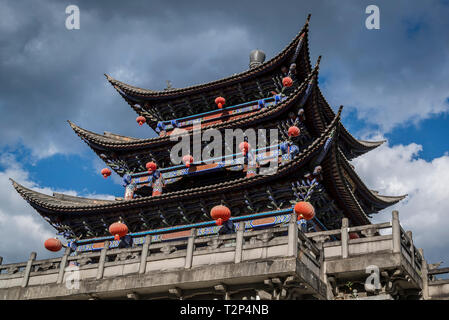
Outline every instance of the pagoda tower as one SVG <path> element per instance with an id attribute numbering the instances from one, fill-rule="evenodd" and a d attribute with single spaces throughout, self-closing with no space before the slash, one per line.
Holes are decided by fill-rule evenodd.
<path id="1" fill-rule="evenodd" d="M 287 47 L 269 61 L 256 63 L 252 61 L 250 70 L 213 82 L 180 89 L 169 88 L 163 91 L 143 89 L 120 82 L 107 75 L 107 79 L 144 122 L 158 133 L 159 137 L 148 139 L 137 139 L 107 132 L 99 134 L 84 129 L 69 121 L 71 127 L 111 169 L 124 178 L 125 188 L 132 189 L 128 196 L 113 201 L 88 199 L 60 194 L 50 196 L 34 192 L 13 181 L 15 188 L 47 221 L 68 238 L 91 242 L 102 241 L 108 236 L 108 226 L 121 219 L 128 227 L 131 235 L 142 234 L 146 231 L 211 221 L 210 211 L 215 205 L 226 204 L 232 212 L 232 218 L 246 217 L 250 219 L 266 212 L 290 210 L 293 203 L 302 199 L 301 192 L 308 189 L 314 180 L 315 186 L 310 200 L 317 215 L 307 224 L 314 230 L 340 228 L 341 217 L 347 217 L 352 225 L 368 224 L 371 215 L 399 201 L 404 197 L 383 196 L 368 188 L 357 175 L 349 161 L 379 146 L 383 141 L 370 142 L 355 139 L 340 122 L 340 111 L 336 115 L 323 96 L 318 86 L 319 59 L 313 68 L 310 63 L 308 43 L 309 18 L 303 28 Z M 169 153 L 178 140 L 170 138 L 175 129 L 183 129 L 192 135 L 194 123 L 200 123 L 201 129 L 215 129 L 222 132 L 226 129 L 279 129 L 279 168 L 274 175 L 248 175 L 246 166 L 226 164 L 224 158 L 212 165 L 194 159 L 190 166 L 173 164 Z M 296 154 L 292 153 L 287 161 L 282 160 L 282 142 L 293 142 Z M 154 175 L 148 173 L 145 166 L 149 162 L 155 163 L 164 182 L 156 182 Z M 291 126 L 299 128 L 300 134 L 294 137 L 287 135 Z M 218 108 L 215 101 L 217 97 L 224 97 L 225 106 Z M 262 51 L 251 53 L 255 60 L 265 57 Z M 287 87 L 281 82 L 289 76 L 293 83 Z M 263 158 L 267 153 L 255 149 L 258 158 Z M 237 158 L 236 147 L 226 145 Z M 160 191 L 155 192 L 156 184 L 164 184 Z"/>
<path id="2" fill-rule="evenodd" d="M 156 138 L 140 139 L 107 132 L 103 134 L 91 132 L 69 121 L 71 128 L 108 166 L 101 173 L 106 177 L 113 171 L 123 178 L 124 192 L 113 200 L 90 199 L 55 193 L 51 196 L 33 191 L 12 180 L 14 187 L 23 198 L 68 241 L 73 254 L 101 250 L 106 244 L 109 248 L 142 246 L 148 238 L 153 243 L 189 238 L 191 228 L 201 228 L 201 235 L 230 234 L 242 228 L 246 230 L 275 229 L 288 223 L 293 211 L 297 211 L 300 230 L 307 232 L 316 232 L 342 228 L 342 218 L 347 218 L 349 227 L 367 225 L 371 216 L 406 197 L 381 195 L 364 184 L 349 161 L 381 145 L 385 141 L 365 141 L 357 139 L 346 130 L 340 120 L 343 107 L 334 112 L 319 89 L 319 67 L 321 56 L 313 65 L 310 60 L 308 42 L 309 16 L 304 26 L 289 44 L 272 59 L 264 62 L 265 54 L 259 50 L 251 52 L 250 68 L 238 74 L 211 82 L 179 89 L 170 87 L 162 91 L 143 89 L 127 84 L 106 75 L 107 80 L 138 115 L 137 122 L 141 125 L 146 124 L 158 134 Z M 193 140 L 198 131 L 205 132 L 212 130 L 225 136 L 227 130 L 253 130 L 257 132 L 277 132 L 277 138 L 269 141 L 265 147 L 253 143 L 245 137 L 241 140 L 221 141 L 221 152 L 209 152 L 209 160 L 196 156 L 193 144 L 189 152 L 177 154 L 182 161 L 174 164 L 172 152 L 182 138 Z M 111 226 L 118 222 L 126 225 L 128 243 L 123 236 L 114 236 L 115 231 L 110 232 Z M 208 148 L 209 142 L 199 138 L 201 153 Z M 309 214 L 298 203 L 311 205 Z M 364 237 L 360 232 L 353 232 L 351 238 Z"/>

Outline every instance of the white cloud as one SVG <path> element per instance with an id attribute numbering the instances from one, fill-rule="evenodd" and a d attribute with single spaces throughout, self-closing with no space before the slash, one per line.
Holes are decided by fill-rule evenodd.
<path id="1" fill-rule="evenodd" d="M 408 194 L 407 198 L 394 206 L 386 209 L 374 218 L 374 222 L 391 220 L 391 210 L 398 210 L 402 226 L 406 230 L 411 230 L 413 234 L 415 245 L 424 249 L 426 259 L 435 260 L 441 259 L 449 263 L 449 238 L 448 234 L 449 220 L 449 190 L 448 186 L 449 176 L 449 153 L 429 161 L 418 157 L 423 146 L 414 143 L 406 145 L 399 145 L 391 146 L 386 144 L 367 154 L 353 160 L 356 170 L 367 186 L 378 191 L 382 194 L 389 195 L 397 195 Z"/>
<path id="2" fill-rule="evenodd" d="M 143 88 L 164 89 L 167 80 L 171 80 L 174 87 L 182 87 L 214 80 L 247 69 L 249 51 L 255 48 L 265 49 L 268 60 L 282 49 L 302 25 L 308 12 L 313 13 L 310 28 L 310 50 L 312 61 L 322 54 L 320 79 L 325 96 L 331 104 L 357 108 L 357 116 L 372 124 L 379 125 L 384 133 L 399 125 L 413 121 L 417 122 L 449 110 L 446 100 L 449 89 L 446 72 L 449 66 L 449 43 L 445 37 L 449 28 L 447 4 L 435 0 L 422 3 L 418 11 L 406 1 L 378 1 L 381 11 L 381 29 L 375 31 L 364 28 L 366 3 L 350 1 L 343 2 L 295 1 L 285 6 L 290 10 L 278 10 L 279 5 L 275 2 L 265 4 L 254 11 L 255 1 L 238 1 L 239 11 L 234 11 L 234 5 L 210 3 L 157 3 L 138 2 L 132 5 L 121 1 L 111 1 L 107 8 L 92 1 L 81 8 L 81 30 L 70 31 L 65 28 L 65 4 L 58 1 L 38 1 L 29 3 L 0 1 L 0 85 L 5 93 L 0 98 L 0 144 L 14 148 L 19 142 L 32 150 L 33 156 L 39 159 L 58 154 L 79 153 L 83 150 L 79 138 L 72 133 L 65 120 L 69 119 L 81 126 L 96 132 L 107 131 L 143 138 L 155 136 L 149 128 L 138 127 L 134 121 L 136 114 L 105 80 L 102 73 L 107 73 L 118 79 Z"/>
<path id="3" fill-rule="evenodd" d="M 0 207 L 0 254 L 4 259 L 3 263 L 11 263 L 15 262 L 26 261 L 32 251 L 37 252 L 38 259 L 42 259 L 59 256 L 62 253 L 51 253 L 44 248 L 43 243 L 47 238 L 55 236 L 56 230 L 47 223 L 15 190 L 9 180 L 11 178 L 28 187 L 39 192 L 51 195 L 54 191 L 77 196 L 77 192 L 73 190 L 52 190 L 51 188 L 41 187 L 31 180 L 28 172 L 21 167 L 15 160 L 14 156 L 10 154 L 4 154 L 0 156 L 0 165 L 6 169 L 0 172 Z M 83 196 L 91 198 L 110 199 L 114 199 L 114 197 L 108 195 L 88 194 Z"/>

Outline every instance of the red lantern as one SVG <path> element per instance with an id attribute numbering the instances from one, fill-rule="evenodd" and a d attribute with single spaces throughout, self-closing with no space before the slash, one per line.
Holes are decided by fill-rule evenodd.
<path id="1" fill-rule="evenodd" d="M 227 221 L 229 220 L 231 216 L 231 212 L 229 208 L 225 206 L 221 205 L 217 205 L 212 208 L 210 214 L 212 218 L 212 219 L 216 220 L 216 224 L 218 225 L 222 225 L 222 223 Z"/>
<path id="2" fill-rule="evenodd" d="M 101 173 L 105 179 L 109 176 L 111 175 L 111 170 L 108 168 L 103 168 L 101 171 Z"/>
<path id="3" fill-rule="evenodd" d="M 314 218 L 315 214 L 315 212 L 314 208 L 309 202 L 301 201 L 300 201 L 294 206 L 294 210 L 298 217 L 298 220 L 302 218 L 306 220 L 310 220 Z"/>
<path id="4" fill-rule="evenodd" d="M 289 126 L 288 132 L 288 136 L 291 137 L 295 137 L 299 136 L 300 132 L 300 129 L 296 126 L 291 126 L 290 128 Z"/>
<path id="5" fill-rule="evenodd" d="M 225 103 L 226 102 L 225 98 L 224 98 L 220 96 L 221 97 L 217 97 L 215 100 L 216 105 L 217 103 L 218 108 L 220 108 L 221 109 Z"/>
<path id="6" fill-rule="evenodd" d="M 56 238 L 49 238 L 51 239 L 47 239 L 44 243 L 45 248 L 50 251 L 55 252 L 59 251 L 62 247 L 62 244 L 60 240 Z"/>
<path id="7" fill-rule="evenodd" d="M 125 236 L 128 232 L 128 227 L 123 223 L 119 221 L 110 225 L 109 230 L 109 231 L 113 236 L 114 234 L 114 240 L 120 240 L 120 238 Z"/>
<path id="8" fill-rule="evenodd" d="M 360 236 L 356 233 L 349 233 L 349 239 L 358 239 L 359 237 Z"/>
<path id="9" fill-rule="evenodd" d="M 288 87 L 292 86 L 293 82 L 293 81 L 290 77 L 286 76 L 288 77 L 284 77 L 282 80 L 283 85 L 284 87 Z"/>
<path id="10" fill-rule="evenodd" d="M 191 163 L 193 163 L 194 160 L 192 156 L 190 155 L 185 155 L 182 160 L 183 160 L 183 162 L 186 166 L 187 167 L 189 168 Z"/>
<path id="11" fill-rule="evenodd" d="M 146 165 L 146 167 L 149 173 L 152 174 L 157 168 L 157 167 L 156 163 L 152 162 L 147 162 Z"/>
<path id="12" fill-rule="evenodd" d="M 249 143 L 245 141 L 239 144 L 239 148 L 244 155 L 248 152 L 251 147 Z"/>
<path id="13" fill-rule="evenodd" d="M 145 122 L 146 124 L 146 118 L 142 116 L 138 116 L 136 119 L 136 122 L 140 125 L 138 126 L 142 126 Z"/>

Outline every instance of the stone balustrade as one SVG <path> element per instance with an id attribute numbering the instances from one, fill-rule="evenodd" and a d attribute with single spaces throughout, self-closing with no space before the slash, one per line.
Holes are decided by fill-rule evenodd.
<path id="1" fill-rule="evenodd" d="M 349 227 L 347 219 L 343 219 L 341 229 L 307 234 L 322 250 L 325 262 L 326 276 L 332 283 L 335 296 L 342 295 L 341 289 L 339 293 L 338 287 L 344 287 L 347 283 L 347 274 L 350 274 L 354 281 L 359 282 L 359 288 L 364 286 L 364 283 L 372 270 L 379 269 L 379 286 L 375 293 L 391 290 L 396 296 L 400 290 L 402 295 L 418 296 L 423 284 L 423 278 L 422 265 L 424 260 L 422 250 L 418 250 L 413 243 L 412 233 L 404 231 L 399 222 L 399 213 L 393 210 L 391 222 L 361 226 Z M 350 235 L 356 233 L 360 235 L 351 239 Z M 391 289 L 396 286 L 394 290 Z"/>
<path id="2" fill-rule="evenodd" d="M 238 292 L 243 290 L 256 292 L 259 296 L 269 299 L 276 299 L 305 297 L 323 299 L 333 299 L 391 297 L 405 296 L 415 298 L 422 290 L 422 298 L 430 299 L 432 283 L 422 251 L 414 246 L 412 232 L 404 231 L 399 222 L 398 212 L 394 211 L 391 222 L 361 226 L 349 227 L 347 219 L 343 219 L 341 229 L 319 232 L 301 233 L 294 213 L 287 223 L 264 229 L 245 231 L 241 221 L 236 233 L 227 235 L 198 235 L 197 229 L 191 229 L 189 238 L 151 243 L 151 237 L 147 236 L 143 244 L 123 249 L 110 248 L 107 242 L 101 251 L 81 252 L 71 255 L 68 248 L 61 258 L 36 260 L 36 254 L 32 253 L 28 262 L 2 265 L 0 260 L 0 299 L 79 298 L 105 298 L 134 296 L 144 296 L 148 298 L 173 297 L 178 298 L 197 297 L 197 290 L 206 290 L 209 298 L 215 296 L 219 287 L 225 299 L 238 298 Z M 360 289 L 367 277 L 367 268 L 374 265 L 379 269 L 379 287 L 373 291 Z M 351 287 L 349 293 L 344 283 L 350 278 L 359 285 L 358 290 Z M 80 287 L 72 288 L 77 280 Z"/>
<path id="3" fill-rule="evenodd" d="M 42 260 L 37 260 L 34 252 L 27 263 L 0 265 L 0 298 L 49 298 L 57 296 L 61 292 L 61 296 L 70 296 L 70 288 L 76 271 L 76 280 L 81 283 L 141 275 L 176 272 L 180 270 L 202 270 L 203 274 L 198 276 L 208 283 L 214 279 L 205 278 L 209 276 L 214 266 L 220 266 L 250 263 L 269 260 L 290 258 L 305 266 L 304 270 L 312 271 L 313 275 L 305 275 L 312 280 L 311 287 L 319 280 L 320 260 L 320 250 L 301 232 L 294 216 L 287 225 L 261 230 L 253 230 L 244 232 L 243 223 L 236 233 L 227 235 L 212 235 L 198 236 L 195 229 L 191 229 L 191 234 L 188 239 L 151 243 L 148 236 L 143 245 L 122 249 L 109 249 L 108 242 L 101 251 L 85 253 L 81 253 L 71 256 L 68 248 L 62 258 Z M 41 289 L 47 286 L 59 289 L 51 293 Z M 255 276 L 254 272 L 248 272 L 248 276 Z M 40 296 L 37 296 L 30 292 L 39 292 Z M 291 270 L 296 271 L 296 262 Z M 12 297 L 13 292 L 17 293 L 18 297 Z M 233 277 L 232 273 L 224 276 Z M 265 273 L 258 276 L 266 277 Z M 316 287 L 315 291 L 323 289 Z"/>
<path id="4" fill-rule="evenodd" d="M 427 299 L 440 299 L 449 300 L 449 277 L 448 279 L 449 271 L 448 267 L 443 268 L 439 268 L 434 266 L 425 264 L 424 268 L 426 269 L 427 277 L 423 280 L 427 283 L 423 288 L 423 295 L 425 295 Z M 439 278 L 435 277 L 440 275 L 445 275 L 445 278 Z"/>

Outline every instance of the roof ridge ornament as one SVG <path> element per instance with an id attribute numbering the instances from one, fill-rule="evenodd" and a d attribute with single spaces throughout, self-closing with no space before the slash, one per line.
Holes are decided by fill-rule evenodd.
<path id="1" fill-rule="evenodd" d="M 166 80 L 167 87 L 163 90 L 171 90 L 175 88 L 172 87 L 172 83 L 171 80 Z"/>
<path id="2" fill-rule="evenodd" d="M 264 63 L 266 56 L 265 52 L 259 49 L 256 49 L 251 51 L 249 56 L 250 58 L 249 68 L 252 69 L 258 67 Z"/>

